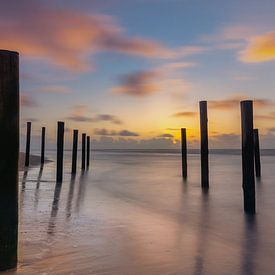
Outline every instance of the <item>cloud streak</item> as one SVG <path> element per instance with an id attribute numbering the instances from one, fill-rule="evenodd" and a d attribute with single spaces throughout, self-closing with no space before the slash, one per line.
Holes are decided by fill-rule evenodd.
<path id="1" fill-rule="evenodd" d="M 109 122 L 113 124 L 120 125 L 124 123 L 116 116 L 108 114 L 99 114 L 95 116 L 89 116 L 88 111 L 88 107 L 85 105 L 75 105 L 74 107 L 73 105 L 73 110 L 71 115 L 67 117 L 68 120 L 79 122 Z"/>
<path id="2" fill-rule="evenodd" d="M 136 137 L 140 135 L 138 133 L 127 130 L 116 131 L 114 130 L 108 130 L 104 128 L 102 129 L 95 129 L 94 132 L 95 135 L 106 136 L 112 136 L 129 137 Z"/>
<path id="3" fill-rule="evenodd" d="M 26 107 L 30 108 L 34 107 L 38 107 L 38 103 L 36 102 L 34 98 L 29 95 L 21 95 L 20 98 L 20 103 L 22 107 Z"/>
<path id="4" fill-rule="evenodd" d="M 90 68 L 89 56 L 104 51 L 117 52 L 125 54 L 150 58 L 159 58 L 163 59 L 177 58 L 202 52 L 206 49 L 196 46 L 188 46 L 171 49 L 166 47 L 159 42 L 141 37 L 129 37 L 121 26 L 110 16 L 99 14 L 90 14 L 65 8 L 61 9 L 56 9 L 48 7 L 42 5 L 40 1 L 27 0 L 21 1 L 11 0 L 3 3 L 0 13 L 0 34 L 1 38 L 0 47 L 18 51 L 26 56 L 45 59 L 52 64 L 58 65 L 70 70 L 79 71 L 84 71 Z"/>
<path id="5" fill-rule="evenodd" d="M 275 31 L 272 31 L 267 33 L 249 38 L 248 41 L 247 45 L 244 50 L 243 49 L 240 53 L 240 60 L 244 62 L 265 62 L 275 60 Z"/>

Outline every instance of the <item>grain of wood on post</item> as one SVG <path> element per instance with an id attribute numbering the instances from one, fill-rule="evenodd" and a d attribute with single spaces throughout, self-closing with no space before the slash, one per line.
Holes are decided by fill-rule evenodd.
<path id="1" fill-rule="evenodd" d="M 4 50 L 0 50 L 0 136 L 0 214 L 0 270 L 4 270 L 16 267 L 17 263 L 18 231 L 18 168 L 19 146 L 19 57 L 18 53 Z"/>
<path id="2" fill-rule="evenodd" d="M 201 184 L 202 188 L 208 188 L 209 186 L 209 159 L 208 138 L 208 120 L 207 105 L 207 101 L 201 101 L 200 104 L 200 125 L 201 145 Z"/>
<path id="3" fill-rule="evenodd" d="M 255 169 L 256 177 L 259 178 L 261 177 L 261 165 L 260 148 L 259 135 L 259 131 L 258 129 L 254 129 L 254 133 L 253 131 L 254 137 L 254 151 Z"/>
<path id="4" fill-rule="evenodd" d="M 84 170 L 85 170 L 86 164 L 86 135 L 84 132 L 82 135 L 82 162 L 81 169 Z"/>
<path id="5" fill-rule="evenodd" d="M 241 102 L 241 117 L 242 139 L 242 165 L 243 187 L 244 207 L 244 211 L 249 214 L 255 214 L 255 185 L 254 162 L 254 145 L 253 122 L 253 102 L 248 100 Z"/>
<path id="6" fill-rule="evenodd" d="M 185 180 L 187 177 L 187 143 L 186 132 L 186 128 L 181 128 L 181 147 L 182 163 L 182 175 Z"/>
<path id="7" fill-rule="evenodd" d="M 31 134 L 31 122 L 27 122 L 27 126 L 26 141 L 25 159 L 25 166 L 27 167 L 29 166 L 30 158 L 30 150 Z"/>
<path id="8" fill-rule="evenodd" d="M 41 138 L 41 165 L 44 165 L 45 159 L 45 134 L 46 128 L 44 127 L 42 127 Z"/>
<path id="9" fill-rule="evenodd" d="M 63 178 L 63 163 L 64 145 L 64 122 L 59 121 L 57 125 L 57 157 L 56 176 L 56 181 L 58 182 L 62 182 Z"/>
<path id="10" fill-rule="evenodd" d="M 76 173 L 77 163 L 77 158 L 78 142 L 78 130 L 74 129 L 73 132 L 73 140 L 72 157 L 72 164 L 71 173 L 74 174 Z"/>

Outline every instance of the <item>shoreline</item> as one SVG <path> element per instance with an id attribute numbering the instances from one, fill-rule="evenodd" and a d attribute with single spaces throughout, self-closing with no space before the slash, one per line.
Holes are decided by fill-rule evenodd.
<path id="1" fill-rule="evenodd" d="M 35 167 L 40 165 L 40 156 L 34 155 L 30 155 L 30 164 L 29 168 Z M 19 165 L 18 167 L 19 171 L 23 171 L 25 168 L 24 161 L 25 163 L 25 153 L 21 152 L 19 154 Z M 45 164 L 49 162 L 51 162 L 51 160 L 45 159 Z"/>

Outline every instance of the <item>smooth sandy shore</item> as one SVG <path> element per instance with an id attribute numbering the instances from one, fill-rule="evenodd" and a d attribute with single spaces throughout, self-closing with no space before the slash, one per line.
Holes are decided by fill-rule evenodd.
<path id="1" fill-rule="evenodd" d="M 40 165 L 40 156 L 32 155 L 30 155 L 30 167 L 34 167 Z M 19 154 L 19 171 L 23 171 L 25 168 L 25 164 L 24 166 L 25 160 L 25 153 L 21 152 Z M 49 160 L 45 160 L 45 163 L 49 162 Z"/>
<path id="2" fill-rule="evenodd" d="M 20 225 L 19 262 L 17 271 L 11 271 L 6 274 L 77 274 L 146 275 L 172 274 L 197 275 L 201 274 L 218 275 L 250 275 L 275 274 L 274 260 L 275 256 L 275 197 L 274 171 L 275 156 L 263 156 L 263 178 L 256 184 L 257 196 L 257 214 L 254 218 L 248 217 L 243 213 L 241 178 L 241 156 L 225 156 L 219 155 L 211 156 L 210 168 L 211 176 L 209 193 L 202 192 L 200 185 L 200 164 L 198 155 L 188 156 L 189 172 L 188 180 L 184 182 L 181 177 L 180 156 L 175 154 L 162 154 L 104 153 L 92 153 L 91 167 L 82 173 L 79 166 L 77 176 L 71 178 L 71 152 L 65 156 L 64 179 L 63 184 L 55 184 L 55 162 L 48 163 L 43 168 L 35 167 L 20 173 Z"/>

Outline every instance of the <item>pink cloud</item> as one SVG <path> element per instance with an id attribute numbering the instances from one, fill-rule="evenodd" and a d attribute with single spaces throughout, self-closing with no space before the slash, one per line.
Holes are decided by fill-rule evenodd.
<path id="1" fill-rule="evenodd" d="M 261 35 L 255 36 L 249 39 L 248 38 L 248 43 L 246 47 L 243 51 L 240 52 L 240 60 L 244 62 L 263 62 L 275 60 L 275 31 L 273 31 Z"/>
<path id="2" fill-rule="evenodd" d="M 1 38 L 0 47 L 12 50 L 16 50 L 26 56 L 44 59 L 51 63 L 76 71 L 82 71 L 90 68 L 89 55 L 104 51 L 111 51 L 140 56 L 154 58 L 173 58 L 202 52 L 205 49 L 195 46 L 190 46 L 173 49 L 168 48 L 156 41 L 139 37 L 128 37 L 123 29 L 115 21 L 112 17 L 98 14 L 87 14 L 82 12 L 66 9 L 59 9 L 47 8 L 43 6 L 37 1 L 28 0 L 20 1 L 11 0 L 3 5 L 0 11 L 0 34 Z"/>
<path id="3" fill-rule="evenodd" d="M 21 95 L 20 98 L 20 103 L 22 107 L 37 107 L 38 105 L 36 101 L 35 102 L 34 98 L 28 95 Z"/>

